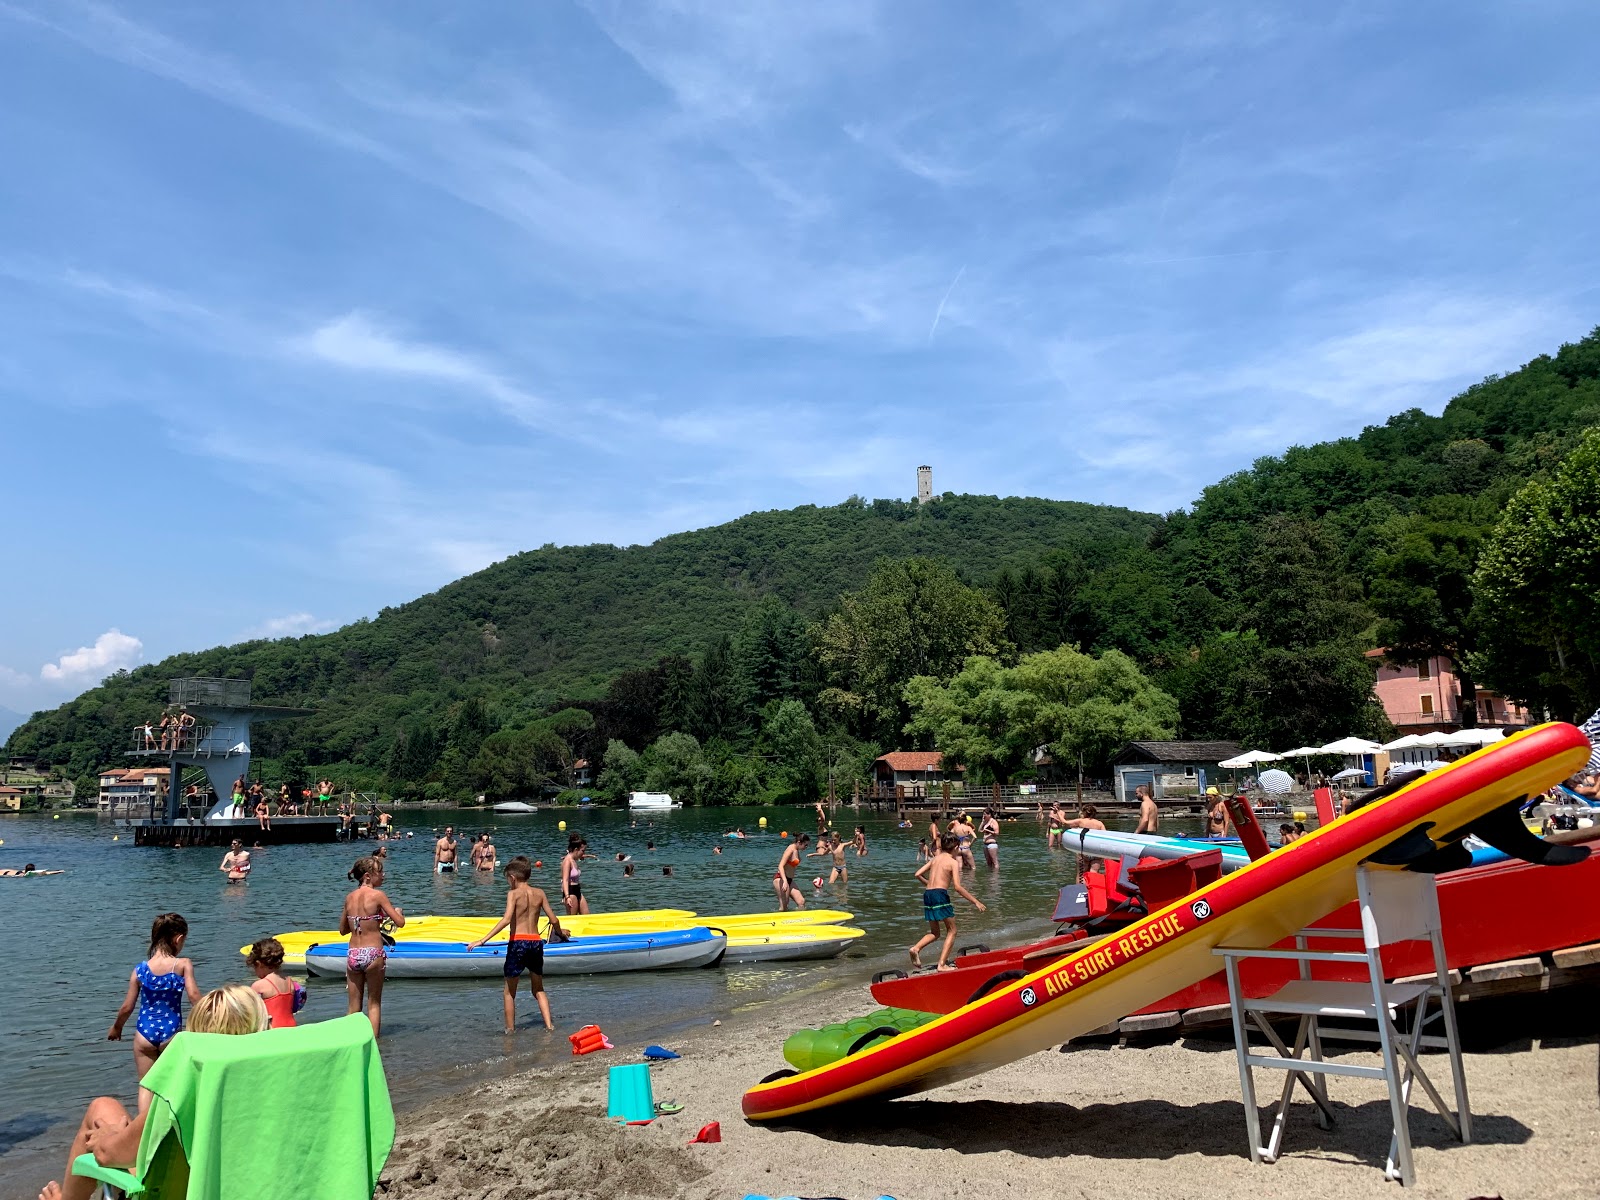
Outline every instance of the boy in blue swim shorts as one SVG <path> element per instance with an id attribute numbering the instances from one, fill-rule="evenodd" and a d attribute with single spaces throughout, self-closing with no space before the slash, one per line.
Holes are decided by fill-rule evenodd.
<path id="1" fill-rule="evenodd" d="M 541 914 L 548 919 L 552 940 L 564 940 L 558 917 L 550 907 L 544 890 L 529 886 L 532 865 L 525 856 L 518 856 L 507 864 L 504 872 L 508 882 L 508 896 L 505 914 L 482 938 L 468 944 L 468 951 L 477 949 L 503 929 L 509 929 L 509 939 L 503 972 L 505 978 L 504 1007 L 505 1033 L 513 1033 L 515 1026 L 515 999 L 521 976 L 527 973 L 546 1028 L 554 1029 L 549 1001 L 542 982 L 544 943 L 539 934 L 539 919 Z"/>
<path id="2" fill-rule="evenodd" d="M 949 969 L 948 961 L 956 936 L 955 912 L 950 893 L 954 891 L 973 904 L 979 913 L 985 911 L 985 906 L 963 886 L 961 880 L 962 862 L 958 854 L 960 840 L 955 834 L 944 834 L 939 840 L 937 853 L 914 874 L 925 881 L 926 889 L 923 894 L 923 914 L 930 930 L 908 951 L 913 966 L 921 968 L 920 952 L 944 932 L 944 939 L 938 962 L 938 970 Z"/>

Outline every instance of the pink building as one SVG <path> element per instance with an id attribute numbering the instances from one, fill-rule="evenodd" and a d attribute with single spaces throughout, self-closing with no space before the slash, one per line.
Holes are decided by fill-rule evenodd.
<path id="1" fill-rule="evenodd" d="M 1367 651 L 1368 658 L 1377 660 L 1376 694 L 1389 720 L 1401 734 L 1453 731 L 1461 727 L 1459 685 L 1451 658 L 1440 656 L 1431 658 L 1420 666 L 1398 666 L 1384 660 L 1385 649 Z M 1477 724 L 1484 726 L 1521 726 L 1529 723 L 1527 710 L 1480 686 L 1476 691 Z"/>

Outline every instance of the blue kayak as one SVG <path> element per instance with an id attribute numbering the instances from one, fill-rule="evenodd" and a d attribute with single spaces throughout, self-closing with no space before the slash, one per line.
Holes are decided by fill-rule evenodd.
<path id="1" fill-rule="evenodd" d="M 716 965 L 726 952 L 727 934 L 701 926 L 673 930 L 573 938 L 565 943 L 544 943 L 544 975 L 569 975 L 705 967 Z M 390 978 L 465 978 L 502 976 L 508 943 L 500 940 L 469 951 L 465 942 L 404 941 L 387 948 L 386 976 Z M 344 976 L 348 942 L 330 942 L 311 946 L 304 955 L 308 971 L 315 976 Z"/>

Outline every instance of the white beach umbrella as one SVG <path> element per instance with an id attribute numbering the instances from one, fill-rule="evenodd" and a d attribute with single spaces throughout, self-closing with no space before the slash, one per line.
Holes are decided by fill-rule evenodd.
<path id="1" fill-rule="evenodd" d="M 1421 748 L 1424 744 L 1421 739 L 1422 735 L 1414 734 L 1407 734 L 1393 741 L 1383 744 L 1381 749 L 1388 751 L 1400 751 Z"/>
<path id="2" fill-rule="evenodd" d="M 1294 785 L 1294 780 L 1288 773 L 1279 769 L 1270 769 L 1261 773 L 1257 780 L 1264 791 L 1275 794 L 1284 794 L 1290 792 Z"/>
<path id="3" fill-rule="evenodd" d="M 1361 755 L 1377 753 L 1384 748 L 1379 743 L 1351 736 L 1343 738 L 1320 747 L 1320 753 L 1346 755 Z"/>
<path id="4" fill-rule="evenodd" d="M 1282 756 L 1260 750 L 1251 750 L 1219 763 L 1220 767 L 1230 769 L 1243 769 L 1263 762 L 1278 761 Z"/>
<path id="5" fill-rule="evenodd" d="M 1307 758 L 1323 753 L 1323 747 L 1302 746 L 1282 753 L 1280 757 L 1285 759 L 1298 757 Z"/>
<path id="6" fill-rule="evenodd" d="M 1420 735 L 1416 744 L 1418 748 L 1440 748 L 1467 744 L 1457 740 L 1457 734 L 1441 731 Z"/>
<path id="7" fill-rule="evenodd" d="M 1339 772 L 1332 776 L 1333 781 L 1340 781 L 1361 778 L 1365 778 L 1366 772 L 1359 768 L 1347 768 Z"/>

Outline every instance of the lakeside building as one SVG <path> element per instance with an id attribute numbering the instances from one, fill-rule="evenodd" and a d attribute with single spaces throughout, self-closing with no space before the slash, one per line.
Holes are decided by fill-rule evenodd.
<path id="1" fill-rule="evenodd" d="M 1195 796 L 1204 792 L 1209 782 L 1221 778 L 1220 762 L 1236 757 L 1241 751 L 1238 743 L 1229 741 L 1134 741 L 1113 758 L 1114 793 L 1118 803 L 1133 803 L 1136 788 L 1141 784 L 1150 784 L 1156 799 Z"/>
<path id="2" fill-rule="evenodd" d="M 1390 722 L 1400 734 L 1454 732 L 1463 726 L 1459 677 L 1449 656 L 1435 656 L 1418 665 L 1396 665 L 1386 659 L 1387 649 L 1380 648 L 1367 652 L 1366 658 L 1376 660 L 1377 670 L 1375 693 Z M 1529 711 L 1495 692 L 1479 687 L 1476 692 L 1476 726 L 1524 726 L 1530 723 Z"/>
<path id="3" fill-rule="evenodd" d="M 103 771 L 99 774 L 98 808 L 102 811 L 121 810 L 125 811 L 141 806 L 147 808 L 167 793 L 170 768 L 116 768 Z"/>
<path id="4" fill-rule="evenodd" d="M 963 778 L 964 769 L 957 764 L 945 769 L 942 754 L 936 751 L 894 751 L 881 756 L 874 761 L 874 782 L 876 788 L 892 791 L 898 787 L 906 788 L 905 795 L 916 796 L 930 795 L 945 780 L 958 781 Z"/>
<path id="5" fill-rule="evenodd" d="M 21 810 L 24 797 L 24 792 L 19 788 L 7 786 L 0 786 L 0 811 L 17 812 Z"/>

